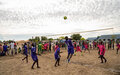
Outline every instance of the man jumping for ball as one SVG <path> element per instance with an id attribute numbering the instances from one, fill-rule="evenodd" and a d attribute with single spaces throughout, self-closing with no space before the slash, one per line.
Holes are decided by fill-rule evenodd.
<path id="1" fill-rule="evenodd" d="M 70 62 L 70 58 L 71 60 L 73 53 L 74 55 L 74 49 L 71 39 L 68 39 L 67 35 L 65 38 L 66 39 L 65 43 L 67 44 L 68 48 L 68 54 L 67 58 L 68 64 Z"/>

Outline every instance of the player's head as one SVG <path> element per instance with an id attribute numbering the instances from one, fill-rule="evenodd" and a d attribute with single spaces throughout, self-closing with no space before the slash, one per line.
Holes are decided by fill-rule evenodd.
<path id="1" fill-rule="evenodd" d="M 103 45 L 103 42 L 101 40 L 100 44 Z"/>
<path id="2" fill-rule="evenodd" d="M 56 42 L 56 44 L 59 48 L 60 46 L 59 42 Z"/>
<path id="3" fill-rule="evenodd" d="M 58 45 L 58 42 L 56 42 L 56 45 Z"/>
<path id="4" fill-rule="evenodd" d="M 34 43 L 32 43 L 32 46 L 35 47 Z"/>
<path id="5" fill-rule="evenodd" d="M 41 44 L 41 41 L 39 41 L 39 44 Z"/>
<path id="6" fill-rule="evenodd" d="M 68 40 L 68 36 L 66 36 L 65 39 Z"/>
<path id="7" fill-rule="evenodd" d="M 24 43 L 24 45 L 27 45 L 27 43 Z"/>

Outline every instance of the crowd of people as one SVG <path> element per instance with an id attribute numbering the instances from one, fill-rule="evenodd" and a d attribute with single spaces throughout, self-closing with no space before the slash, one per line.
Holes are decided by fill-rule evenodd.
<path id="1" fill-rule="evenodd" d="M 18 43 L 17 43 L 13 41 L 9 43 L 8 42 L 0 43 L 0 56 L 10 55 L 11 54 L 12 55 L 17 54 L 17 49 L 18 51 L 17 46 Z"/>
<path id="2" fill-rule="evenodd" d="M 78 40 L 74 41 L 66 36 L 65 39 L 65 41 L 63 42 L 58 41 L 54 42 L 51 41 L 47 42 L 40 41 L 38 42 L 34 42 L 32 41 L 26 42 L 21 45 L 18 44 L 20 43 L 13 42 L 15 41 L 1 43 L 0 46 L 0 56 L 4 56 L 11 55 L 13 56 L 18 54 L 20 53 L 25 55 L 25 57 L 21 60 L 24 61 L 25 59 L 28 64 L 28 54 L 31 55 L 31 56 L 33 60 L 34 61 L 32 67 L 30 68 L 34 69 L 34 65 L 35 63 L 37 64 L 37 68 L 41 68 L 39 66 L 38 59 L 37 55 L 40 55 L 44 53 L 45 52 L 49 52 L 53 51 L 54 53 L 55 58 L 56 62 L 55 63 L 55 67 L 60 65 L 60 57 L 61 57 L 60 53 L 60 49 L 63 48 L 67 49 L 68 52 L 67 61 L 69 63 L 72 57 L 75 52 L 81 52 L 81 55 L 83 55 L 83 51 L 85 53 L 87 49 L 90 54 L 90 50 L 94 50 L 97 49 L 98 51 L 99 58 L 101 58 L 101 63 L 103 63 L 103 59 L 104 59 L 106 63 L 107 61 L 108 60 L 104 57 L 106 48 L 107 50 L 111 50 L 116 48 L 116 53 L 117 55 L 120 48 L 120 42 L 119 38 L 118 40 L 112 40 L 108 39 L 107 41 L 105 40 L 92 41 L 86 40 L 82 40 L 84 41 Z"/>

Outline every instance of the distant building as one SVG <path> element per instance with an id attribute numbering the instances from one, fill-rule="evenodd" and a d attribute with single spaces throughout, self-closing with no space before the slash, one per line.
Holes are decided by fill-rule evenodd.
<path id="1" fill-rule="evenodd" d="M 101 40 L 106 39 L 104 40 L 112 39 L 117 40 L 115 39 L 120 39 L 120 34 L 116 34 L 112 35 L 102 35 L 98 37 L 87 38 L 89 39 L 86 39 L 92 41 L 96 40 L 100 40 L 101 38 Z"/>
<path id="2" fill-rule="evenodd" d="M 114 40 L 119 39 L 120 39 L 120 34 L 115 34 L 113 35 L 102 35 L 97 39 L 102 39 L 100 40 L 106 39 L 104 40 L 112 39 L 116 39 Z"/>
<path id="3" fill-rule="evenodd" d="M 90 37 L 92 38 L 88 38 L 87 40 L 92 41 L 97 40 L 97 37 Z"/>

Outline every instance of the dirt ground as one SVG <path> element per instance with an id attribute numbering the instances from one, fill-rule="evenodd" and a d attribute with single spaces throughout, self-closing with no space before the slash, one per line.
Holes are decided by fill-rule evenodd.
<path id="1" fill-rule="evenodd" d="M 82 57 L 79 51 L 78 53 L 77 51 L 76 56 L 73 56 L 70 62 L 71 63 L 68 63 L 66 62 L 67 52 L 66 50 L 60 50 L 64 53 L 61 53 L 61 57 L 60 66 L 56 67 L 54 67 L 55 60 L 54 59 L 54 52 L 42 54 L 43 55 L 39 56 L 38 55 L 39 63 L 40 68 L 36 68 L 36 63 L 33 70 L 32 71 L 31 66 L 33 62 L 30 55 L 29 56 L 29 60 L 27 64 L 26 61 L 22 61 L 22 57 L 23 59 L 24 55 L 20 54 L 12 56 L 8 56 L 0 57 L 0 75 L 120 75 L 120 50 L 118 55 L 116 54 L 116 50 L 106 50 L 106 52 L 105 56 L 107 60 L 107 63 L 100 63 L 100 58 L 98 58 L 98 51 L 96 50 L 91 50 L 90 55 L 88 51 L 85 52 L 83 56 Z"/>

